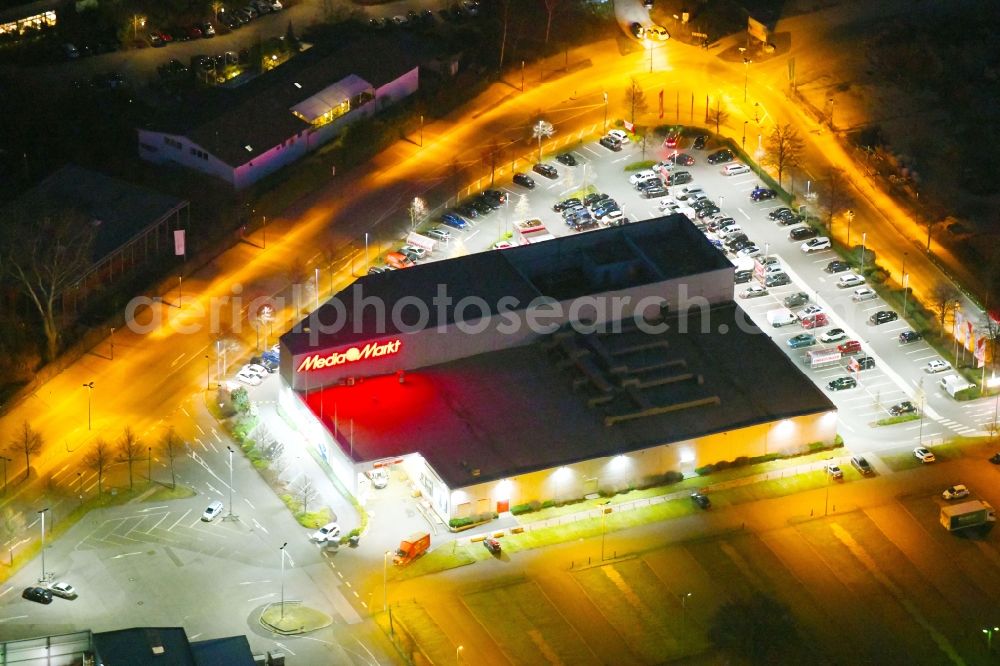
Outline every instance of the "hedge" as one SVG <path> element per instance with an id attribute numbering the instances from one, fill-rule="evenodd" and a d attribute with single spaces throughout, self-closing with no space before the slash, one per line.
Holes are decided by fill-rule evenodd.
<path id="1" fill-rule="evenodd" d="M 768 462 L 781 459 L 797 457 L 804 454 L 800 453 L 787 456 L 777 452 L 751 457 L 742 456 L 730 461 L 724 460 L 702 466 L 695 469 L 695 473 L 700 476 L 705 476 L 717 471 L 732 468 L 738 468 L 750 465 Z M 813 442 L 808 445 L 809 453 L 843 447 L 843 441 L 839 433 L 831 446 L 822 442 Z"/>

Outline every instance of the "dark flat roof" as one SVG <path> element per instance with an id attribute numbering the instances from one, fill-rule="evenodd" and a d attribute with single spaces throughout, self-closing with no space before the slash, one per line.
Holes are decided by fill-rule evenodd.
<path id="1" fill-rule="evenodd" d="M 707 332 L 699 333 L 700 315 L 692 313 L 687 334 L 679 332 L 676 315 L 666 333 L 646 333 L 633 329 L 592 337 L 562 334 L 535 344 L 487 353 L 407 373 L 402 385 L 395 376 L 369 378 L 354 386 L 337 386 L 307 395 L 308 406 L 332 429 L 336 412 L 342 441 L 347 442 L 349 429 L 353 427 L 353 455 L 356 461 L 370 461 L 419 452 L 452 488 L 698 437 L 790 417 L 835 410 L 834 405 L 766 335 L 762 334 L 733 302 L 712 308 Z"/>
<path id="2" fill-rule="evenodd" d="M 514 297 L 522 310 L 540 296 L 563 300 L 654 283 L 733 266 L 684 215 L 672 215 L 624 226 L 561 237 L 541 243 L 458 257 L 360 278 L 301 322 L 301 327 L 310 327 L 313 333 L 293 330 L 280 337 L 283 344 L 294 354 L 341 344 L 353 344 L 380 335 L 402 334 L 388 316 L 383 330 L 376 330 L 374 308 L 363 309 L 359 318 L 353 317 L 356 301 L 375 298 L 387 304 L 386 312 L 400 299 L 423 302 L 431 316 L 425 329 L 457 321 L 455 307 L 437 308 L 434 300 L 443 284 L 454 306 L 466 298 L 480 298 L 491 314 L 498 312 L 501 298 Z M 340 318 L 342 312 L 346 317 L 339 331 L 314 336 Z M 466 317 L 479 317 L 480 309 L 470 308 L 464 312 Z M 416 315 L 415 307 L 405 313 Z"/>
<path id="3" fill-rule="evenodd" d="M 92 258 L 95 264 L 152 226 L 186 205 L 186 201 L 73 164 L 67 164 L 11 203 L 7 210 L 16 216 L 35 219 L 70 212 L 94 222 L 98 222 L 93 247 Z"/>
<path id="4" fill-rule="evenodd" d="M 105 632 L 95 633 L 93 637 L 95 649 L 103 666 L 130 666 L 152 664 L 167 666 L 198 666 L 196 662 L 184 629 L 180 627 L 139 627 Z M 154 653 L 154 648 L 158 648 L 158 653 Z"/>

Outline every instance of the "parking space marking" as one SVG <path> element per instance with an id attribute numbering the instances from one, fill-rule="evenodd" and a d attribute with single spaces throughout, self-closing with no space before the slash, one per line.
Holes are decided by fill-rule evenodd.
<path id="1" fill-rule="evenodd" d="M 167 531 L 171 531 L 182 521 L 191 513 L 191 509 L 188 509 L 171 527 L 167 528 Z"/>

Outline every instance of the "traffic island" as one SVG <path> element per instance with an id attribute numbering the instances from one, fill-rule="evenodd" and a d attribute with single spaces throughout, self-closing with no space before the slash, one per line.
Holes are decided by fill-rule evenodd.
<path id="1" fill-rule="evenodd" d="M 308 633 L 328 626 L 333 623 L 331 617 L 317 610 L 304 606 L 298 601 L 286 601 L 282 603 L 269 604 L 262 612 L 259 619 L 260 624 L 269 630 L 282 635 L 292 635 Z"/>

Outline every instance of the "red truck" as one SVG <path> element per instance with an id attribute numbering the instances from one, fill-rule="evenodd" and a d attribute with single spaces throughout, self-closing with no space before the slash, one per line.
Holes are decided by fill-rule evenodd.
<path id="1" fill-rule="evenodd" d="M 430 534 L 425 532 L 417 532 L 402 540 L 394 555 L 393 560 L 394 565 L 405 565 L 422 554 L 427 551 L 430 545 Z"/>

